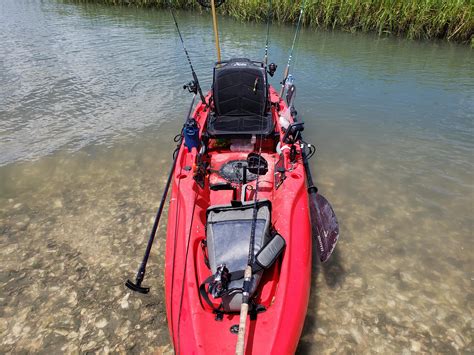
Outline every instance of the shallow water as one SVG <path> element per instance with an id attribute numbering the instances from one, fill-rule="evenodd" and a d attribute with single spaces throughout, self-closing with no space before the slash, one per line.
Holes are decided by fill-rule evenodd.
<path id="1" fill-rule="evenodd" d="M 163 264 L 165 225 L 161 225 L 147 280 L 153 292 L 145 297 L 128 293 L 122 282 L 133 275 L 140 260 L 169 166 L 174 134 L 178 132 L 191 97 L 179 88 L 191 77 L 168 12 L 58 3 L 8 0 L 0 2 L 0 258 L 0 352 L 128 351 L 133 352 L 170 351 L 163 295 Z M 341 240 L 330 263 L 322 266 L 314 260 L 314 275 L 309 310 L 299 348 L 299 353 L 404 353 L 424 351 L 440 353 L 472 353 L 474 298 L 473 292 L 474 110 L 474 52 L 467 47 L 437 42 L 426 43 L 362 35 L 303 30 L 295 60 L 299 112 L 306 122 L 305 138 L 319 147 L 312 164 L 320 191 L 333 203 L 341 225 Z M 203 86 L 209 88 L 214 53 L 209 16 L 179 12 L 178 16 L 185 40 Z M 223 57 L 240 56 L 261 58 L 266 26 L 221 19 Z M 290 26 L 273 26 L 270 56 L 283 69 L 294 31 Z"/>

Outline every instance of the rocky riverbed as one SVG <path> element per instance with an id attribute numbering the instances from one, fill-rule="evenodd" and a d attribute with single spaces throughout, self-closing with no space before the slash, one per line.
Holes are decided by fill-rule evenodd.
<path id="1" fill-rule="evenodd" d="M 71 156 L 66 154 L 2 169 L 3 192 L 0 200 L 1 262 L 0 352 L 78 353 L 89 352 L 172 353 L 166 322 L 163 278 L 164 226 L 160 227 L 146 282 L 153 289 L 149 295 L 132 294 L 123 286 L 124 280 L 133 276 L 144 248 L 164 179 L 164 167 L 168 162 L 166 158 L 154 166 L 152 157 L 141 150 L 130 152 L 117 148 L 96 152 L 80 152 Z M 419 252 L 415 236 L 415 251 L 395 241 L 396 221 L 371 231 L 343 208 L 338 209 L 342 225 L 342 239 L 331 262 L 323 267 L 314 261 L 314 279 L 309 309 L 298 353 L 416 353 L 423 352 L 446 353 L 472 353 L 473 306 L 472 279 L 462 278 L 470 259 L 437 259 L 437 268 L 430 270 L 429 262 L 436 257 L 436 249 L 420 254 L 421 262 L 411 254 Z M 366 242 L 357 243 L 364 233 L 384 234 L 387 238 L 376 247 Z M 418 234 L 428 233 L 432 227 L 427 223 Z M 376 214 L 376 207 L 357 213 Z M 148 165 L 154 168 L 137 172 L 139 166 Z M 341 205 L 340 197 L 335 199 L 335 206 Z M 450 279 L 445 279 L 446 270 L 452 274 Z M 396 219 L 404 216 L 391 215 Z"/>
<path id="2" fill-rule="evenodd" d="M 59 165 L 49 165 L 51 160 L 24 165 L 2 176 L 4 182 L 23 192 L 13 198 L 0 198 L 1 309 L 0 314 L 0 353 L 17 352 L 65 353 L 83 352 L 137 352 L 170 351 L 163 295 L 163 233 L 161 229 L 150 265 L 147 283 L 153 287 L 149 295 L 132 295 L 124 286 L 125 279 L 133 276 L 142 252 L 159 192 L 155 189 L 144 191 L 145 186 L 159 186 L 161 180 L 133 173 L 136 161 L 122 161 L 131 174 L 126 177 L 103 169 L 104 161 L 88 164 L 87 154 L 78 154 L 73 160 L 60 160 Z"/>

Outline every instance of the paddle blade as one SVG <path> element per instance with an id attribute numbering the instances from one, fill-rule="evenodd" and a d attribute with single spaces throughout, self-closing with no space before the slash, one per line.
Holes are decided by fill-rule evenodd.
<path id="1" fill-rule="evenodd" d="M 309 197 L 311 221 L 312 225 L 312 232 L 313 236 L 316 240 L 320 259 L 323 263 L 327 261 L 331 255 L 335 247 L 339 237 L 339 228 L 336 216 L 331 205 L 329 203 L 320 193 L 312 192 Z"/>

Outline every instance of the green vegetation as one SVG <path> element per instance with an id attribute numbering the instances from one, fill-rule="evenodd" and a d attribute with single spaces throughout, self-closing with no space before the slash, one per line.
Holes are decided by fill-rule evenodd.
<path id="1" fill-rule="evenodd" d="M 474 0 L 306 0 L 306 7 L 303 24 L 326 29 L 340 29 L 352 32 L 356 31 L 375 32 L 380 35 L 389 34 L 407 37 L 413 39 L 424 39 L 441 38 L 454 41 L 474 44 Z M 265 21 L 267 16 L 268 0 L 227 0 L 218 11 L 244 21 Z M 76 0 L 80 2 L 85 1 L 92 1 L 116 5 L 152 7 L 163 7 L 171 3 L 175 8 L 188 9 L 202 9 L 195 0 Z M 292 23 L 297 22 L 301 1 L 287 0 L 272 0 L 274 21 Z"/>

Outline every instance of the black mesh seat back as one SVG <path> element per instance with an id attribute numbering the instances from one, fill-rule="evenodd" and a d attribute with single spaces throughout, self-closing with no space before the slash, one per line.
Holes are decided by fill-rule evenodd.
<path id="1" fill-rule="evenodd" d="M 241 288 L 243 285 L 243 271 L 247 265 L 251 230 L 253 217 L 254 203 L 251 202 L 241 207 L 223 206 L 213 206 L 208 209 L 207 226 L 206 232 L 207 236 L 207 243 L 209 262 L 212 274 L 216 272 L 219 265 L 225 264 L 231 274 L 236 272 L 241 274 L 242 278 L 231 281 L 228 289 Z M 271 203 L 267 200 L 263 200 L 258 202 L 257 220 L 256 224 L 254 253 L 257 254 L 270 238 L 271 212 Z M 225 311 L 230 312 L 236 312 L 240 310 L 242 296 L 240 291 L 229 294 L 223 297 L 222 302 Z M 252 293 L 254 292 L 260 280 L 262 272 L 253 275 Z"/>
<path id="2" fill-rule="evenodd" d="M 217 65 L 214 71 L 213 94 L 216 116 L 264 116 L 267 108 L 268 94 L 267 79 L 265 69 L 261 63 L 253 62 L 247 59 L 233 59 L 226 62 L 222 62 Z"/>

